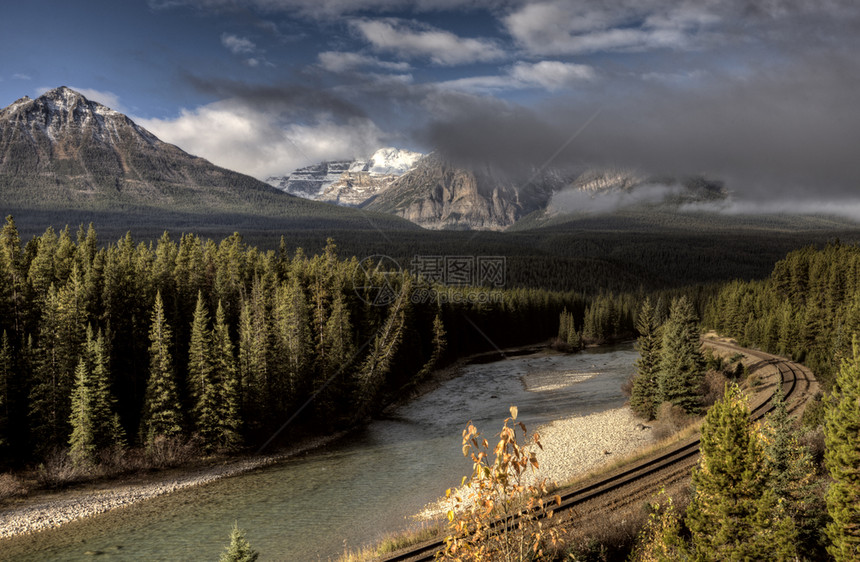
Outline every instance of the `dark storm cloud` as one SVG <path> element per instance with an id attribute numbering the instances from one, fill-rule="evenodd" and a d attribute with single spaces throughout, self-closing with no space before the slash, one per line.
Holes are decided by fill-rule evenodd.
<path id="1" fill-rule="evenodd" d="M 259 110 L 289 117 L 326 113 L 337 119 L 366 118 L 366 112 L 359 106 L 321 87 L 313 87 L 309 85 L 289 84 L 272 85 L 268 84 L 254 84 L 215 78 L 203 78 L 189 74 L 186 79 L 197 91 L 222 99 L 231 99 L 254 107 Z"/>
<path id="2" fill-rule="evenodd" d="M 480 106 L 473 97 L 463 104 L 459 113 L 450 109 L 451 117 L 434 123 L 427 129 L 427 138 L 441 150 L 477 162 L 508 164 L 519 159 L 539 164 L 551 159 L 599 108 L 601 113 L 552 160 L 551 166 L 607 166 L 638 169 L 646 173 L 703 174 L 725 180 L 730 189 L 752 196 L 767 196 L 774 191 L 798 196 L 856 194 L 860 175 L 860 111 L 857 106 L 857 94 L 860 90 L 860 65 L 855 58 L 829 53 L 816 53 L 772 66 L 731 73 L 708 72 L 683 84 L 655 80 L 613 81 L 577 100 L 559 99 L 537 111 L 503 106 L 493 99 Z"/>

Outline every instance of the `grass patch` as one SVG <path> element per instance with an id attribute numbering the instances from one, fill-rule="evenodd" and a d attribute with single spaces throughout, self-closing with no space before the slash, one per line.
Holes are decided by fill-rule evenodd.
<path id="1" fill-rule="evenodd" d="M 367 562 L 378 559 L 383 556 L 438 537 L 442 535 L 443 529 L 437 525 L 426 525 L 387 535 L 376 545 L 362 547 L 354 550 L 350 549 L 345 551 L 337 560 L 337 562 Z"/>

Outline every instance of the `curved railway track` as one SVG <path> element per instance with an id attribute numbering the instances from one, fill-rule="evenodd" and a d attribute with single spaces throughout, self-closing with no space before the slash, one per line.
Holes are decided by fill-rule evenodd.
<path id="1" fill-rule="evenodd" d="M 677 475 L 679 468 L 692 465 L 699 453 L 699 438 L 695 436 L 672 446 L 669 450 L 635 462 L 591 483 L 564 490 L 559 493 L 562 501 L 560 505 L 553 504 L 553 512 L 558 513 L 573 510 L 576 506 L 628 488 L 632 491 L 645 480 L 663 476 Z M 817 386 L 811 372 L 803 366 L 780 357 L 759 351 L 742 348 L 728 343 L 706 340 L 705 344 L 737 352 L 760 360 L 748 367 L 752 373 L 770 366 L 775 368 L 783 385 L 785 400 L 790 412 L 797 411 Z M 421 562 L 434 560 L 437 552 L 444 546 L 444 538 L 436 538 L 381 558 L 385 562 Z M 759 396 L 750 406 L 752 420 L 760 419 L 775 408 L 772 403 L 773 393 L 758 392 Z"/>

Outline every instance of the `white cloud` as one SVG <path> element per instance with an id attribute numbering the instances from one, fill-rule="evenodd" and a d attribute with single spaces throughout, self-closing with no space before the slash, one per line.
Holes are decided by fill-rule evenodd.
<path id="1" fill-rule="evenodd" d="M 243 54 L 250 54 L 256 52 L 256 44 L 246 38 L 236 36 L 236 35 L 225 33 L 221 35 L 221 41 L 222 45 L 233 53 L 238 55 Z"/>
<path id="2" fill-rule="evenodd" d="M 594 80 L 597 76 L 594 68 L 588 65 L 561 62 L 557 61 L 541 61 L 534 64 L 519 62 L 512 67 L 510 73 L 513 78 L 525 84 L 539 85 L 550 91 L 558 90 L 578 82 Z"/>
<path id="3" fill-rule="evenodd" d="M 374 57 L 351 52 L 326 51 L 318 54 L 319 65 L 326 70 L 335 73 L 339 73 L 353 70 L 363 67 L 376 67 L 388 70 L 399 71 L 408 71 L 411 67 L 410 63 L 384 61 Z"/>
<path id="4" fill-rule="evenodd" d="M 320 161 L 355 157 L 369 154 L 384 144 L 382 133 L 373 122 L 365 118 L 353 118 L 343 122 L 336 122 L 324 114 L 319 114 L 313 122 L 300 124 L 285 124 L 280 122 L 279 116 L 233 100 L 222 100 L 191 110 L 183 110 L 177 119 L 138 119 L 139 123 L 164 141 L 174 144 L 192 154 L 203 157 L 220 166 L 264 179 L 271 176 L 287 174 L 297 168 Z"/>
<path id="5" fill-rule="evenodd" d="M 541 88 L 550 91 L 555 91 L 593 80 L 597 78 L 597 74 L 593 67 L 586 65 L 553 61 L 543 61 L 536 63 L 518 62 L 508 69 L 506 74 L 502 75 L 476 76 L 442 82 L 436 85 L 444 89 L 475 93 L 491 93 L 503 90 L 512 90 L 534 88 Z"/>
<path id="6" fill-rule="evenodd" d="M 506 56 L 504 51 L 492 40 L 480 38 L 462 38 L 450 32 L 419 23 L 390 18 L 373 20 L 363 19 L 351 21 L 352 26 L 376 49 L 381 51 L 392 52 L 398 55 L 430 59 L 433 63 L 446 66 L 478 62 L 484 62 L 502 59 Z"/>
<path id="7" fill-rule="evenodd" d="M 548 55 L 577 54 L 607 51 L 642 51 L 665 48 L 676 49 L 689 48 L 694 45 L 696 34 L 720 21 L 719 17 L 693 4 L 686 3 L 644 2 L 627 4 L 622 1 L 601 3 L 591 2 L 571 2 L 553 0 L 527 4 L 503 17 L 503 23 L 516 42 L 532 54 Z"/>
<path id="8" fill-rule="evenodd" d="M 18 80 L 23 80 L 27 81 L 32 80 L 32 77 L 29 75 L 18 73 L 12 74 L 12 78 Z"/>

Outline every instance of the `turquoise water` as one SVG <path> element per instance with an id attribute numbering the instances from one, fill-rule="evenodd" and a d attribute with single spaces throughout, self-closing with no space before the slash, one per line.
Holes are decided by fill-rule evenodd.
<path id="1" fill-rule="evenodd" d="M 518 405 L 520 419 L 531 429 L 554 419 L 617 407 L 625 401 L 619 387 L 632 372 L 637 355 L 630 344 L 585 351 L 577 355 L 531 355 L 466 368 L 464 375 L 342 439 L 303 456 L 196 488 L 188 489 L 38 534 L 0 542 L 0 560 L 217 560 L 235 520 L 247 531 L 246 536 L 264 560 L 322 561 L 336 558 L 346 547 L 355 548 L 413 524 L 410 517 L 440 496 L 470 471 L 470 464 L 461 455 L 460 433 L 470 419 L 485 434 L 497 433 L 512 404 Z"/>

